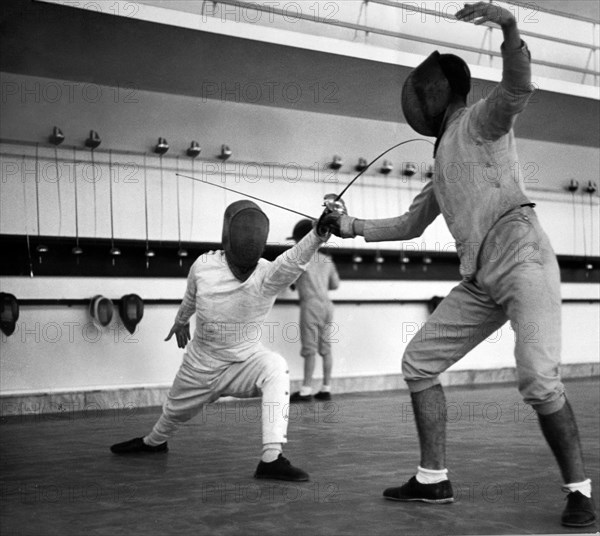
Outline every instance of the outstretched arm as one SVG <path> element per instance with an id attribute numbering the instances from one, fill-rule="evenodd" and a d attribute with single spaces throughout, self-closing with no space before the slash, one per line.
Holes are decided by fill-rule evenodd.
<path id="1" fill-rule="evenodd" d="M 314 229 L 293 247 L 287 250 L 277 257 L 272 263 L 263 283 L 263 290 L 267 293 L 272 295 L 277 294 L 286 288 L 296 280 L 306 268 L 308 264 L 312 261 L 317 250 L 330 236 L 328 232 L 323 235 L 318 235 Z"/>
<path id="2" fill-rule="evenodd" d="M 329 227 L 332 233 L 343 238 L 351 238 L 357 236 L 364 236 L 366 242 L 400 240 L 408 240 L 420 236 L 439 214 L 440 209 L 434 194 L 432 181 L 428 181 L 422 190 L 415 198 L 406 213 L 398 217 L 381 219 L 359 219 L 333 212 L 323 217 L 323 224 Z"/>

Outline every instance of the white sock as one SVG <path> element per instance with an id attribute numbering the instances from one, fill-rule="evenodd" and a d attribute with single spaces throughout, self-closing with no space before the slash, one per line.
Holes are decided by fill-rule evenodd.
<path id="1" fill-rule="evenodd" d="M 321 388 L 321 392 L 327 392 L 327 393 L 331 392 L 331 387 L 332 386 L 323 384 Z"/>
<path id="2" fill-rule="evenodd" d="M 419 483 L 426 484 L 433 484 L 448 480 L 447 475 L 448 469 L 437 470 L 427 469 L 418 466 L 418 470 L 416 475 L 416 479 Z"/>
<path id="3" fill-rule="evenodd" d="M 572 492 L 579 491 L 586 497 L 591 498 L 591 481 L 589 478 L 581 482 L 565 484 L 563 485 L 562 490 L 568 493 Z"/>
<path id="4" fill-rule="evenodd" d="M 300 389 L 300 395 L 303 396 L 308 396 L 312 394 L 312 388 L 313 387 L 309 386 L 302 385 Z"/>
<path id="5" fill-rule="evenodd" d="M 261 460 L 266 463 L 270 463 L 276 460 L 282 452 L 282 445 L 279 443 L 268 443 L 263 445 Z"/>

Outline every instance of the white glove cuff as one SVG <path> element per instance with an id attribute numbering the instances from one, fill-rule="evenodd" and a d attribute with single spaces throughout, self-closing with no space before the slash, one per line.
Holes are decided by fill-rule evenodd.
<path id="1" fill-rule="evenodd" d="M 342 238 L 353 238 L 357 236 L 354 230 L 354 222 L 356 219 L 355 217 L 347 216 L 342 216 L 340 219 L 340 233 Z"/>

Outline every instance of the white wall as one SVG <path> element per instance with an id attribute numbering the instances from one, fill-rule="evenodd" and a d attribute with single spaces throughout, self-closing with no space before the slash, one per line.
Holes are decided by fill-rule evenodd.
<path id="1" fill-rule="evenodd" d="M 247 37 L 259 40 L 275 40 L 286 44 L 304 42 L 303 46 L 313 46 L 329 52 L 342 49 L 349 54 L 387 55 L 384 51 L 423 55 L 429 55 L 435 45 L 418 41 L 424 38 L 438 41 L 437 48 L 454 52 L 452 44 L 497 52 L 502 41 L 502 33 L 498 27 L 478 26 L 454 20 L 455 13 L 464 6 L 464 2 L 452 0 L 426 0 L 398 2 L 407 7 L 389 6 L 362 0 L 318 0 L 307 2 L 252 0 L 242 7 L 216 2 L 191 2 L 184 0 L 141 0 L 137 3 L 123 1 L 104 4 L 100 2 L 77 2 L 70 0 L 46 0 L 107 14 L 138 18 L 183 27 Z M 540 11 L 541 4 L 530 3 L 518 6 L 500 1 L 495 2 L 513 13 L 535 60 L 581 68 L 599 69 L 600 61 L 596 55 L 589 63 L 589 50 L 572 44 L 554 42 L 551 38 L 560 38 L 589 45 L 597 45 L 600 37 L 598 25 L 590 22 L 571 19 Z M 534 73 L 538 86 L 546 86 L 546 78 L 581 86 L 582 74 L 573 71 L 535 64 Z M 461 54 L 471 66 L 499 68 L 500 58 L 461 50 Z M 357 24 L 403 35 L 402 39 L 340 27 L 327 23 L 338 22 Z M 265 6 L 272 11 L 257 11 L 246 6 L 252 3 Z M 583 83 L 597 86 L 597 77 L 586 75 Z M 420 14 L 419 9 L 432 10 L 436 15 Z M 569 6 L 561 5 L 560 10 L 569 10 Z M 537 36 L 551 37 L 550 41 Z"/>
<path id="2" fill-rule="evenodd" d="M 84 306 L 47 306 L 23 307 L 15 333 L 9 337 L 1 336 L 1 361 L 0 390 L 4 395 L 29 393 L 71 391 L 138 386 L 165 386 L 171 383 L 183 355 L 174 341 L 163 342 L 177 310 L 176 306 L 146 305 L 143 319 L 133 336 L 125 331 L 116 312 L 112 324 L 101 330 L 93 325 Z M 427 299 L 434 295 L 445 295 L 454 284 L 450 282 L 377 282 L 343 281 L 340 289 L 331 295 L 337 300 L 335 315 L 336 331 L 333 335 L 334 377 L 348 377 L 399 374 L 401 355 L 407 343 L 427 317 L 426 304 L 360 303 L 364 299 Z M 59 278 L 1 278 L 1 288 L 25 299 L 43 294 L 47 298 L 91 296 L 98 292 L 115 299 L 128 292 L 136 292 L 147 299 L 180 297 L 184 292 L 185 280 L 166 280 L 85 278 L 69 281 Z M 563 307 L 563 363 L 598 363 L 600 312 L 597 303 L 565 303 Z M 280 353 L 288 360 L 292 381 L 302 377 L 302 360 L 299 355 L 298 326 L 299 309 L 294 303 L 278 303 L 271 313 L 262 332 L 264 344 Z M 506 326 L 452 367 L 452 370 L 495 369 L 513 366 L 513 332 Z M 600 284 L 565 284 L 562 298 L 600 299 Z M 292 291 L 283 294 L 281 298 L 294 299 Z M 320 365 L 317 365 L 315 377 L 320 377 Z"/>
<path id="3" fill-rule="evenodd" d="M 65 90 L 55 102 L 43 93 L 64 86 L 65 82 L 2 73 L 2 82 L 13 82 L 31 92 L 6 96 L 2 103 L 1 138 L 45 142 L 54 124 L 61 127 L 67 137 L 65 144 L 78 146 L 76 167 L 71 163 L 72 152 L 59 147 L 60 205 L 51 149 L 40 147 L 40 234 L 75 236 L 73 167 L 77 168 L 80 236 L 110 237 L 109 187 L 106 152 L 97 154 L 96 215 L 94 219 L 94 185 L 89 151 L 82 147 L 90 129 L 96 129 L 104 139 L 101 148 L 134 151 L 136 155 L 114 158 L 113 193 L 115 238 L 145 238 L 143 194 L 144 170 L 141 152 L 146 151 L 151 240 L 177 240 L 179 235 L 174 154 L 182 155 L 193 138 L 202 144 L 207 178 L 219 183 L 223 178 L 214 163 L 222 142 L 234 149 L 225 184 L 312 215 L 319 215 L 323 193 L 339 191 L 354 175 L 347 170 L 337 175 L 324 168 L 335 153 L 344 156 L 348 170 L 362 156 L 369 159 L 394 143 L 414 136 L 407 125 L 269 107 L 263 107 L 138 91 L 133 102 L 114 98 L 115 88 L 95 86 L 98 102 L 86 101 L 84 85 L 76 83 L 73 95 Z M 175 344 L 162 343 L 175 314 L 175 306 L 148 306 L 138 334 L 126 340 L 123 328 L 95 332 L 83 307 L 23 307 L 17 333 L 1 341 L 0 384 L 1 393 L 50 391 L 169 384 L 182 357 Z M 425 305 L 356 304 L 371 297 L 424 299 L 447 292 L 452 283 L 420 283 L 342 282 L 335 319 L 339 324 L 339 342 L 335 346 L 335 376 L 397 374 L 409 330 L 425 318 Z M 556 173 L 577 177 L 596 177 L 600 174 L 597 149 L 519 140 L 520 147 L 536 156 L 523 158 L 537 166 L 530 192 L 558 254 L 598 254 L 598 201 L 577 193 L 574 225 L 571 196 L 557 189 L 545 191 L 546 183 L 557 184 Z M 0 288 L 21 298 L 89 298 L 98 292 L 116 300 L 125 293 L 136 292 L 144 298 L 181 298 L 185 280 L 20 278 L 1 278 Z M 365 217 L 391 216 L 403 211 L 420 188 L 420 174 L 405 183 L 398 173 L 404 161 L 415 161 L 423 171 L 431 162 L 431 145 L 416 142 L 389 155 L 396 165 L 393 175 L 384 180 L 376 169 L 349 190 L 346 200 L 352 214 Z M 6 234 L 37 233 L 34 148 L 28 145 L 1 144 L 0 231 Z M 237 197 L 203 184 L 192 185 L 180 182 L 182 240 L 219 241 L 223 208 Z M 568 362 L 598 362 L 598 304 L 566 304 L 563 309 L 564 361 Z M 507 330 L 494 342 L 484 344 L 456 366 L 464 368 L 493 368 L 512 366 L 511 334 Z M 293 380 L 301 377 L 299 347 L 289 326 L 288 341 L 280 330 L 270 345 L 289 358 Z M 265 206 L 271 220 L 271 242 L 284 243 L 299 216 Z M 441 218 L 414 245 L 420 249 L 451 249 L 451 238 Z M 283 327 L 298 321 L 295 305 L 277 304 L 270 320 Z M 158 158 L 151 152 L 159 136 L 167 137 L 172 149 L 164 160 L 162 199 Z M 598 284 L 569 287 L 564 297 L 598 299 Z M 190 160 L 181 155 L 180 170 L 190 170 Z M 267 162 L 276 162 L 276 179 L 272 181 Z M 362 239 L 343 243 L 366 247 Z M 566 170 L 565 155 L 573 155 Z M 247 162 L 259 162 L 259 167 L 248 167 Z M 587 241 L 584 249 L 583 230 L 585 225 Z M 194 221 L 190 216 L 194 199 Z"/>
<path id="4" fill-rule="evenodd" d="M 204 151 L 195 164 L 197 177 L 254 195 L 316 217 L 320 211 L 323 194 L 340 191 L 354 177 L 353 167 L 361 156 L 370 160 L 393 144 L 416 137 L 407 125 L 349 117 L 137 91 L 133 103 L 123 98 L 114 103 L 115 87 L 93 86 L 99 101 L 91 103 L 82 83 L 71 92 L 69 82 L 2 73 L 2 83 L 18 86 L 22 91 L 7 96 L 3 104 L 0 138 L 46 142 L 54 124 L 64 129 L 67 145 L 80 147 L 74 157 L 72 149 L 58 148 L 60 182 L 57 186 L 53 148 L 40 147 L 38 169 L 41 235 L 75 236 L 74 177 L 77 177 L 80 237 L 110 237 L 110 184 L 108 178 L 108 150 L 128 150 L 137 154 L 113 156 L 113 205 L 115 238 L 145 238 L 144 181 L 148 183 L 149 237 L 154 240 L 178 240 L 180 223 L 182 241 L 220 241 L 220 215 L 227 204 L 239 197 L 234 194 L 185 179 L 179 181 L 180 218 L 177 214 L 177 154 L 181 173 L 191 173 L 191 160 L 184 154 L 192 139 L 199 141 Z M 517 141 L 525 183 L 558 254 L 598 255 L 599 192 L 592 196 L 579 189 L 573 197 L 563 189 L 573 177 L 583 186 L 600 175 L 600 161 L 597 148 L 521 139 Z M 379 172 L 379 162 L 344 197 L 351 213 L 364 217 L 387 217 L 403 212 L 423 185 L 422 174 L 432 162 L 430 143 L 414 142 L 392 151 L 387 157 L 395 164 L 395 171 L 385 179 Z M 3 234 L 37 234 L 34 146 L 0 144 L 0 227 Z M 265 205 L 272 224 L 271 243 L 284 243 L 299 216 Z M 452 249 L 452 241 L 441 218 L 416 242 L 428 249 Z M 82 144 L 93 127 L 104 139 L 92 167 L 91 152 Z M 163 158 L 162 188 L 158 156 L 152 152 L 159 136 L 166 137 L 172 148 Z M 232 147 L 235 155 L 223 165 L 215 158 L 224 142 Z M 415 162 L 420 172 L 409 180 L 399 175 L 404 162 Z M 346 164 L 338 174 L 326 168 L 335 153 L 343 156 Z M 145 169 L 142 155 L 147 152 Z M 56 98 L 47 99 L 51 90 Z M 365 246 L 361 238 L 355 244 Z"/>

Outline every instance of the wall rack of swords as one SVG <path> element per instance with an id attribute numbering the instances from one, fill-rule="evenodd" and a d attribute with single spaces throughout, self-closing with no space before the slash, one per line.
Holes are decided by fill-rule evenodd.
<path id="1" fill-rule="evenodd" d="M 150 238 L 149 226 L 148 193 L 145 172 L 147 167 L 155 166 L 160 173 L 160 194 L 165 186 L 163 174 L 182 171 L 194 175 L 194 162 L 224 162 L 232 156 L 232 149 L 222 144 L 220 154 L 207 158 L 200 158 L 202 150 L 199 143 L 194 141 L 177 155 L 166 157 L 170 149 L 167 139 L 161 137 L 149 153 L 100 148 L 102 141 L 97 132 L 91 130 L 88 137 L 79 147 L 65 144 L 65 135 L 55 126 L 45 143 L 17 140 L 0 140 L 0 144 L 29 148 L 28 158 L 35 178 L 33 192 L 26 193 L 24 176 L 19 179 L 23 182 L 23 206 L 34 220 L 36 232 L 0 234 L 0 243 L 4 258 L 0 268 L 0 275 L 10 276 L 180 277 L 184 278 L 195 259 L 203 253 L 221 247 L 218 242 L 197 242 L 183 239 L 181 211 L 182 200 L 179 190 L 179 174 L 176 178 L 177 198 L 177 240 Z M 117 164 L 116 157 L 129 156 L 143 159 L 143 182 L 145 237 L 141 239 L 124 239 L 115 237 L 113 180 L 109 180 L 110 237 L 80 236 L 80 222 L 83 211 L 93 212 L 94 227 L 97 220 L 96 180 L 97 153 L 101 153 L 112 177 L 111 167 Z M 438 251 L 361 248 L 355 246 L 348 248 L 327 248 L 335 261 L 342 278 L 374 280 L 460 280 L 458 259 L 455 252 Z M 573 239 L 577 239 L 576 209 L 581 208 L 588 221 L 582 219 L 584 255 L 559 257 L 562 280 L 566 282 L 600 282 L 600 257 L 592 255 L 595 237 L 592 204 L 597 202 L 596 184 L 591 181 L 581 184 L 572 179 L 565 189 L 572 194 L 574 220 Z M 71 206 L 75 209 L 68 216 L 74 220 L 74 236 L 63 236 L 60 231 L 64 214 L 61 208 L 61 193 L 59 166 L 88 164 L 94 189 L 93 207 L 81 207 L 77 187 L 78 181 L 74 171 Z M 43 234 L 40 222 L 40 208 L 43 203 L 39 187 L 43 159 L 44 168 L 53 168 L 58 202 L 58 234 L 54 235 Z M 383 160 L 373 167 L 372 173 L 384 177 L 393 176 L 394 164 L 389 160 Z M 272 260 L 292 244 L 268 245 L 264 257 Z M 344 165 L 341 157 L 335 156 L 323 168 L 335 172 Z M 418 170 L 404 164 L 397 178 L 411 178 Z M 361 157 L 355 165 L 348 166 L 354 171 L 363 171 L 367 161 Z M 14 159 L 23 158 L 23 168 L 25 156 L 10 150 L 0 154 Z M 5 184 L 13 171 L 3 164 L 2 180 Z M 153 156 L 158 162 L 151 165 L 145 161 Z M 579 202 L 574 199 L 576 191 L 581 194 Z M 285 207 L 260 199 L 264 202 L 289 210 Z M 426 176 L 432 171 L 425 169 L 420 172 Z M 39 153 L 42 148 L 47 152 L 43 157 Z M 192 227 L 194 205 L 192 196 Z M 305 214 L 291 210 L 301 217 Z M 163 217 L 161 204 L 161 227 Z"/>
<path id="2" fill-rule="evenodd" d="M 145 240 L 120 240 L 80 238 L 79 245 L 86 253 L 78 256 L 72 254 L 74 239 L 67 237 L 8 235 L 0 234 L 0 247 L 3 253 L 3 260 L 0 266 L 0 276 L 87 277 L 139 277 L 146 278 L 167 277 L 184 278 L 198 256 L 212 250 L 220 249 L 220 244 L 212 242 L 178 242 L 174 241 L 152 244 L 154 255 L 148 266 L 146 257 L 147 245 Z M 324 247 L 323 251 L 332 256 L 342 280 L 391 280 L 460 281 L 458 256 L 453 252 L 413 251 L 402 252 L 397 250 Z M 576 256 L 558 255 L 562 282 L 600 283 L 600 259 Z M 263 258 L 273 260 L 290 246 L 267 245 Z M 108 254 L 113 246 L 120 249 L 119 262 L 113 263 L 112 255 Z M 45 247 L 44 258 L 40 261 L 37 248 L 42 243 Z M 177 253 L 183 246 L 188 254 L 183 258 L 178 257 Z"/>

